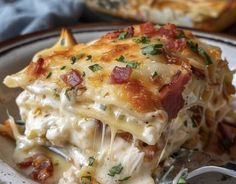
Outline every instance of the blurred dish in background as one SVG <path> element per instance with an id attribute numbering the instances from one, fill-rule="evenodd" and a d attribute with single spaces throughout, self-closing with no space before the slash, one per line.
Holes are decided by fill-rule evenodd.
<path id="1" fill-rule="evenodd" d="M 222 30 L 236 22 L 236 0 L 170 0 L 108 0 L 86 0 L 86 4 L 93 10 L 124 18 L 129 18 L 142 21 L 151 21 L 157 23 L 164 24 L 169 22 L 176 24 L 180 26 L 198 29 L 209 31 L 218 31 Z"/>

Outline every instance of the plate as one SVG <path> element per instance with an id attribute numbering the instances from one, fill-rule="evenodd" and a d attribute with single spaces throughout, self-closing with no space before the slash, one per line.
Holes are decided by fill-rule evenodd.
<path id="1" fill-rule="evenodd" d="M 15 103 L 15 98 L 20 91 L 20 89 L 8 89 L 1 83 L 6 75 L 14 73 L 25 67 L 30 62 L 33 55 L 37 52 L 53 45 L 59 37 L 59 30 L 51 31 L 33 34 L 22 37 L 0 44 L 0 113 L 0 122 L 3 122 L 7 118 L 6 111 L 7 111 L 17 119 L 19 118 L 17 107 Z M 0 136 L 0 183 L 11 183 L 15 184 L 22 183 L 32 183 L 32 182 L 19 174 L 13 169 L 16 169 L 15 165 L 12 159 L 12 156 L 14 148 L 14 143 Z M 218 46 L 222 49 L 223 58 L 227 59 L 231 69 L 236 69 L 236 39 L 232 37 L 228 37 L 221 35 L 215 35 L 197 31 L 193 31 L 200 39 L 210 44 Z M 125 26 L 123 25 L 95 25 L 87 27 L 82 26 L 72 28 L 72 31 L 75 37 L 78 42 L 87 42 L 97 38 L 109 31 L 111 31 Z M 193 178 L 189 183 L 200 184 L 214 183 L 221 184 L 231 184 L 236 183 L 236 179 L 230 178 L 226 178 L 221 175 L 213 173 L 209 173 L 204 178 Z M 236 76 L 233 81 L 236 86 Z"/>

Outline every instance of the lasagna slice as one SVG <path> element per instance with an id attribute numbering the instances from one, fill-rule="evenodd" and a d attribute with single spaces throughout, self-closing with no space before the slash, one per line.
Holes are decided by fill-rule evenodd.
<path id="1" fill-rule="evenodd" d="M 151 21 L 156 23 L 165 24 L 170 22 L 180 26 L 201 29 L 208 31 L 217 31 L 222 30 L 231 25 L 235 23 L 236 15 L 236 4 L 235 0 L 152 0 L 146 1 L 138 0 L 140 1 L 134 0 L 87 0 L 86 2 L 89 7 L 95 10 L 116 16 L 124 18 L 129 18 L 142 21 Z"/>
<path id="2" fill-rule="evenodd" d="M 28 150 L 37 149 L 43 146 L 54 146 L 61 147 L 67 151 L 69 160 L 73 166 L 61 176 L 59 183 L 85 183 L 116 184 L 122 182 L 129 184 L 154 184 L 155 180 L 153 176 L 159 175 L 166 159 L 172 154 L 184 146 L 190 149 L 208 150 L 226 156 L 234 153 L 235 135 L 233 130 L 235 117 L 230 103 L 235 90 L 232 84 L 233 72 L 229 70 L 227 61 L 221 59 L 221 49 L 202 42 L 195 37 L 191 32 L 178 29 L 174 24 L 168 24 L 161 27 L 151 23 L 139 24 L 108 33 L 97 40 L 84 44 L 77 44 L 72 36 L 67 30 L 63 30 L 59 41 L 53 46 L 37 53 L 27 67 L 15 74 L 6 76 L 4 83 L 11 88 L 20 87 L 24 90 L 16 99 L 22 119 L 25 123 L 25 130 L 22 136 L 14 131 L 17 142 L 16 154 L 28 153 L 33 154 Z M 44 182 L 49 176 L 41 178 L 39 172 L 34 179 Z M 227 139 L 230 143 L 226 149 L 220 142 Z M 29 155 L 33 164 L 38 155 Z M 25 164 L 25 161 L 16 156 L 16 162 Z M 223 133 L 218 130 L 224 130 L 228 133 Z"/>

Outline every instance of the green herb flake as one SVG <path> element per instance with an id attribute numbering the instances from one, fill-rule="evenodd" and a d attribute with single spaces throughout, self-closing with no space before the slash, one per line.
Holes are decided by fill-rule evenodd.
<path id="1" fill-rule="evenodd" d="M 81 179 L 81 184 L 91 184 L 92 177 L 90 176 L 82 176 Z"/>
<path id="2" fill-rule="evenodd" d="M 92 65 L 88 67 L 91 71 L 95 72 L 102 69 L 102 68 L 99 64 L 96 64 Z"/>
<path id="3" fill-rule="evenodd" d="M 112 167 L 109 171 L 108 175 L 113 177 L 117 174 L 120 174 L 122 172 L 123 168 L 124 167 L 120 164 L 117 165 Z"/>
<path id="4" fill-rule="evenodd" d="M 123 40 L 127 37 L 128 33 L 127 32 L 124 32 L 120 33 L 118 38 L 119 40 Z"/>
<path id="5" fill-rule="evenodd" d="M 116 61 L 126 63 L 125 58 L 123 55 L 120 55 L 119 58 L 116 59 Z"/>
<path id="6" fill-rule="evenodd" d="M 66 67 L 67 66 L 62 66 L 60 69 L 60 70 L 64 70 Z"/>
<path id="7" fill-rule="evenodd" d="M 134 62 L 127 62 L 126 68 L 127 67 L 129 67 L 135 69 L 140 65 L 140 63 Z"/>
<path id="8" fill-rule="evenodd" d="M 46 75 L 46 79 L 50 78 L 52 74 L 52 72 L 49 72 L 47 76 Z"/>
<path id="9" fill-rule="evenodd" d="M 213 63 L 210 57 L 207 53 L 203 48 L 198 48 L 198 53 L 204 58 L 206 66 L 207 65 L 209 65 Z"/>
<path id="10" fill-rule="evenodd" d="M 73 87 L 70 88 L 66 89 L 65 93 L 64 93 L 66 97 L 68 100 L 69 101 L 70 101 L 70 97 L 68 93 L 70 93 L 68 92 L 74 89 Z"/>
<path id="11" fill-rule="evenodd" d="M 121 182 L 124 181 L 128 180 L 131 176 L 129 176 L 125 177 L 124 178 L 117 180 Z"/>
<path id="12" fill-rule="evenodd" d="M 86 58 L 87 61 L 92 59 L 92 55 L 87 55 L 87 60 Z"/>
<path id="13" fill-rule="evenodd" d="M 55 162 L 54 165 L 55 166 L 59 166 L 59 162 Z"/>
<path id="14" fill-rule="evenodd" d="M 152 79 L 153 79 L 158 76 L 158 72 L 156 71 L 154 71 L 151 75 Z"/>
<path id="15" fill-rule="evenodd" d="M 141 44 L 146 44 L 150 43 L 150 37 L 144 36 L 140 37 L 142 38 L 134 39 L 134 40 L 136 43 Z"/>
<path id="16" fill-rule="evenodd" d="M 155 55 L 163 53 L 162 52 L 163 45 L 161 44 L 151 44 L 153 45 L 149 45 L 147 46 L 142 48 L 141 51 L 142 49 L 142 54 L 145 55 L 150 54 L 151 55 Z"/>
<path id="17" fill-rule="evenodd" d="M 195 119 L 193 118 L 191 118 L 192 122 L 192 127 L 195 128 L 196 128 L 198 124 L 197 123 Z"/>
<path id="18" fill-rule="evenodd" d="M 187 43 L 189 47 L 193 52 L 198 53 L 198 44 L 193 42 L 192 40 L 188 40 Z"/>
<path id="19" fill-rule="evenodd" d="M 77 59 L 75 56 L 72 56 L 70 59 L 72 65 L 76 63 Z"/>
<path id="20" fill-rule="evenodd" d="M 118 119 L 120 120 L 124 120 L 125 119 L 125 115 L 119 115 Z"/>
<path id="21" fill-rule="evenodd" d="M 187 182 L 185 178 L 181 177 L 180 178 L 177 183 L 178 184 L 187 184 Z"/>
<path id="22" fill-rule="evenodd" d="M 208 54 L 203 48 L 199 47 L 197 43 L 195 43 L 191 40 L 188 40 L 187 43 L 190 49 L 197 54 L 198 54 L 205 59 L 204 60 L 204 61 L 206 65 L 209 65 L 213 63 L 212 60 Z"/>
<path id="23" fill-rule="evenodd" d="M 88 164 L 89 166 L 93 166 L 94 162 L 95 162 L 95 158 L 93 157 L 89 157 L 88 160 L 89 163 Z"/>
<path id="24" fill-rule="evenodd" d="M 85 77 L 86 75 L 86 74 L 83 70 L 82 77 Z"/>
<path id="25" fill-rule="evenodd" d="M 177 35 L 177 39 L 187 38 L 186 37 L 186 36 L 184 32 L 185 31 L 179 31 L 181 32 Z"/>

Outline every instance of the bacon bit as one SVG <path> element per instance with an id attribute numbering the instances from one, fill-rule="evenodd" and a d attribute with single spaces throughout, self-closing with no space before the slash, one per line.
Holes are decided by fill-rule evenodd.
<path id="1" fill-rule="evenodd" d="M 134 139 L 133 138 L 132 134 L 131 134 L 127 132 L 121 132 L 117 133 L 117 136 L 121 137 L 123 139 L 128 142 L 130 142 Z"/>
<path id="2" fill-rule="evenodd" d="M 66 84 L 70 86 L 70 87 L 74 87 L 82 83 L 83 81 L 83 79 L 78 71 L 74 69 L 71 70 L 71 71 L 67 73 L 60 76 L 60 77 L 64 82 Z"/>
<path id="3" fill-rule="evenodd" d="M 146 22 L 146 23 L 140 25 L 140 29 L 141 33 L 149 36 L 153 36 L 157 34 L 158 33 L 157 29 L 156 29 L 154 24 L 150 22 Z"/>
<path id="4" fill-rule="evenodd" d="M 107 33 L 104 37 L 104 38 L 111 39 L 115 39 L 119 37 L 120 33 L 124 32 L 121 30 L 117 30 L 119 31 L 115 31 Z"/>
<path id="5" fill-rule="evenodd" d="M 187 46 L 186 40 L 184 39 L 169 39 L 166 44 L 165 46 L 167 50 L 174 51 L 180 51 L 184 50 Z"/>
<path id="6" fill-rule="evenodd" d="M 133 70 L 129 67 L 121 67 L 115 66 L 115 67 L 112 72 L 110 78 L 110 83 L 113 84 L 123 84 L 128 82 L 130 78 L 132 71 Z"/>
<path id="7" fill-rule="evenodd" d="M 160 35 L 162 37 L 169 39 L 176 39 L 177 33 L 177 27 L 173 24 L 167 24 L 163 26 L 158 30 L 158 35 Z"/>
<path id="8" fill-rule="evenodd" d="M 134 27 L 133 26 L 129 26 L 127 29 L 127 34 L 126 38 L 130 38 L 133 37 L 134 33 Z"/>
<path id="9" fill-rule="evenodd" d="M 43 182 L 47 179 L 53 175 L 53 165 L 50 159 L 45 156 L 46 155 L 40 154 L 36 154 L 32 156 L 25 159 L 24 161 L 17 164 L 21 169 L 26 169 L 30 167 L 34 168 L 33 169 L 32 173 L 30 175 L 32 179 L 36 181 Z"/>
<path id="10" fill-rule="evenodd" d="M 114 39 L 118 38 L 121 33 L 127 33 L 125 37 L 125 38 L 129 38 L 133 37 L 134 33 L 134 28 L 133 26 L 129 26 L 129 27 L 125 29 L 112 32 L 108 33 L 104 36 L 104 38 L 113 39 Z"/>
<path id="11" fill-rule="evenodd" d="M 174 24 L 167 24 L 163 26 L 158 30 L 158 35 L 159 35 L 165 39 L 167 41 L 165 46 L 167 50 L 176 51 L 181 51 L 187 47 L 187 44 L 185 38 L 183 38 L 177 39 L 177 36 L 179 33 L 180 32 Z"/>
<path id="12" fill-rule="evenodd" d="M 44 59 L 43 58 L 39 58 L 36 62 L 31 62 L 29 66 L 29 70 L 32 75 L 37 76 L 38 76 L 44 73 L 44 69 L 43 67 L 44 63 Z"/>
<path id="13" fill-rule="evenodd" d="M 182 59 L 178 56 L 173 53 L 169 52 L 165 50 L 163 53 L 164 56 L 166 60 L 167 64 L 172 64 L 181 65 L 182 63 Z"/>
<path id="14" fill-rule="evenodd" d="M 183 106 L 184 104 L 184 100 L 182 96 L 182 93 L 184 89 L 184 85 L 190 80 L 190 75 L 188 74 L 182 74 L 181 71 L 178 71 L 173 77 L 172 82 L 168 84 L 163 86 L 160 90 L 161 102 L 163 107 L 167 113 L 170 120 L 176 117 L 179 111 Z"/>

